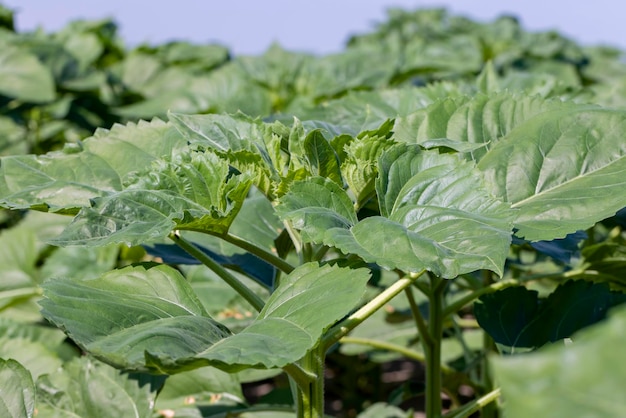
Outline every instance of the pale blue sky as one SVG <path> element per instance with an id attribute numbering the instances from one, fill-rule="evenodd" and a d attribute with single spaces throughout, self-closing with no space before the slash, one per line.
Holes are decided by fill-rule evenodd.
<path id="1" fill-rule="evenodd" d="M 615 0 L 542 0 L 509 1 L 499 0 L 464 0 L 428 1 L 392 0 L 319 0 L 314 1 L 282 0 L 220 0 L 176 0 L 172 1 L 118 0 L 5 0 L 3 4 L 18 10 L 16 21 L 19 30 L 29 30 L 40 26 L 47 30 L 56 30 L 72 19 L 80 18 L 97 19 L 111 16 L 119 23 L 121 36 L 131 46 L 142 42 L 159 43 L 175 39 L 198 42 L 217 41 L 227 46 L 236 54 L 260 54 L 275 40 L 288 49 L 307 51 L 321 54 L 340 51 L 350 34 L 370 31 L 374 22 L 384 20 L 386 7 L 397 6 L 412 9 L 419 7 L 443 6 L 454 12 L 479 20 L 491 20 L 504 13 L 512 14 L 520 18 L 525 28 L 532 30 L 555 29 L 585 44 L 610 44 L 626 50 L 626 26 L 623 19 L 626 14 L 626 2 Z"/>

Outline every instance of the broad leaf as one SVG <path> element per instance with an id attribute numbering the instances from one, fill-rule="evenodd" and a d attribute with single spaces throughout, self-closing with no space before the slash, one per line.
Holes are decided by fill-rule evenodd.
<path id="1" fill-rule="evenodd" d="M 494 146 L 478 165 L 485 174 L 492 192 L 510 202 L 519 212 L 515 225 L 518 230 L 517 235 L 531 241 L 561 238 L 570 233 L 590 227 L 597 222 L 613 215 L 620 209 L 626 206 L 626 194 L 621 193 L 625 186 L 626 160 L 626 112 L 578 106 L 574 108 L 545 112 L 520 125 Z"/>
<path id="2" fill-rule="evenodd" d="M 210 318 L 187 282 L 177 271 L 163 265 L 150 268 L 139 266 L 112 271 L 99 279 L 80 282 L 67 279 L 51 280 L 43 284 L 45 299 L 41 301 L 44 316 L 66 331 L 75 342 L 97 357 L 118 367 L 164 373 L 172 373 L 211 364 L 228 372 L 250 367 L 263 368 L 282 367 L 299 359 L 318 342 L 323 330 L 345 315 L 360 299 L 369 277 L 366 271 L 312 264 L 305 264 L 281 279 L 281 284 L 268 301 L 256 320 L 239 334 L 232 335 L 229 330 Z"/>
<path id="3" fill-rule="evenodd" d="M 67 145 L 64 151 L 53 152 L 40 156 L 33 155 L 5 157 L 0 160 L 0 205 L 10 208 L 23 209 L 34 207 L 57 211 L 61 210 L 75 212 L 77 208 L 87 206 L 90 199 L 120 190 L 133 172 L 146 170 L 156 158 L 167 156 L 186 145 L 186 141 L 178 135 L 174 128 L 158 120 L 123 126 L 117 124 L 110 131 L 101 129 L 80 145 Z"/>
<path id="4" fill-rule="evenodd" d="M 34 416 L 35 408 L 35 387 L 31 376 L 28 370 L 18 362 L 12 359 L 6 360 L 0 358 L 0 415 L 7 418 L 30 418 Z"/>
<path id="5" fill-rule="evenodd" d="M 626 404 L 624 400 L 622 386 L 626 378 L 626 364 L 623 360 L 623 352 L 621 348 L 626 344 L 626 310 L 619 308 L 605 321 L 574 335 L 570 344 L 556 344 L 536 352 L 523 355 L 492 358 L 495 377 L 502 389 L 504 411 L 507 417 L 518 418 L 533 416 L 545 416 L 546 412 L 555 417 L 591 417 L 598 418 L 622 416 Z"/>
<path id="6" fill-rule="evenodd" d="M 537 292 L 521 287 L 513 287 L 482 296 L 474 307 L 474 312 L 481 327 L 506 351 L 512 352 L 526 348 L 536 348 L 548 343 L 571 337 L 576 331 L 604 319 L 608 310 L 614 306 L 626 302 L 626 295 L 610 291 L 606 283 L 593 283 L 580 280 L 569 281 L 561 285 L 545 299 L 539 298 Z"/>
<path id="7" fill-rule="evenodd" d="M 517 235 L 530 241 L 551 240 L 589 227 L 626 206 L 626 195 L 615 191 L 622 189 L 626 162 L 626 147 L 623 138 L 626 131 L 626 111 L 602 109 L 596 106 L 531 97 L 503 92 L 490 95 L 479 95 L 473 98 L 453 98 L 440 101 L 422 110 L 395 121 L 396 140 L 421 143 L 441 137 L 485 146 L 470 151 L 466 156 L 478 162 L 478 168 L 485 173 L 486 183 L 491 193 L 508 202 L 520 212 L 514 226 L 518 229 Z"/>
<path id="8" fill-rule="evenodd" d="M 167 353 L 174 356 L 199 350 L 230 334 L 228 330 L 207 316 L 204 308 L 180 273 L 166 266 L 157 266 L 150 268 L 139 266 L 112 271 L 97 279 L 82 282 L 68 279 L 50 280 L 43 284 L 45 298 L 39 303 L 43 307 L 42 314 L 67 332 L 71 338 L 87 351 L 111 364 L 121 367 L 139 369 L 144 363 L 144 352 L 149 349 L 155 353 Z"/>
<path id="9" fill-rule="evenodd" d="M 355 214 L 350 199 L 344 190 L 327 182 L 318 180 L 294 184 L 289 194 L 282 199 L 277 211 L 282 218 L 291 221 L 295 227 L 302 230 L 303 239 L 336 247 L 345 253 L 357 254 L 368 262 L 374 262 L 386 268 L 413 271 L 427 269 L 442 277 L 453 278 L 460 274 L 482 269 L 490 269 L 501 275 L 510 242 L 510 230 L 513 214 L 507 206 L 491 196 L 486 190 L 480 173 L 469 163 L 465 163 L 452 156 L 420 151 L 417 147 L 398 146 L 387 151 L 380 159 L 378 169 L 379 175 L 376 185 L 381 215 L 354 222 Z"/>

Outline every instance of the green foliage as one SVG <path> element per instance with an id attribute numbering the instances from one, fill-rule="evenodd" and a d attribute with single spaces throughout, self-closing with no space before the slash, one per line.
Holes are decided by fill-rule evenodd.
<path id="1" fill-rule="evenodd" d="M 619 417 L 625 405 L 624 400 L 614 388 L 620 385 L 626 374 L 619 347 L 624 340 L 625 312 L 623 308 L 615 312 L 604 322 L 597 326 L 574 335 L 572 344 L 556 344 L 534 353 L 521 356 L 494 358 L 495 375 L 502 388 L 507 415 L 513 418 L 543 413 L 547 410 L 556 416 Z"/>
<path id="2" fill-rule="evenodd" d="M 626 69 L 619 50 L 581 47 L 556 33 L 529 33 L 508 16 L 486 24 L 448 15 L 444 10 L 394 11 L 373 32 L 353 37 L 344 52 L 321 57 L 287 51 L 275 44 L 260 56 L 232 57 L 224 46 L 177 43 L 124 49 L 112 21 L 75 22 L 53 35 L 15 33 L 11 10 L 0 9 L 0 259 L 0 395 L 0 416 L 45 416 L 174 416 L 323 417 L 326 355 L 334 378 L 325 390 L 331 397 L 335 381 L 347 380 L 352 392 L 364 391 L 358 400 L 345 395 L 343 416 L 410 416 L 419 394 L 425 397 L 427 418 L 442 416 L 441 392 L 446 391 L 453 417 L 466 417 L 477 411 L 495 418 L 500 384 L 503 392 L 502 413 L 511 416 L 543 415 L 552 407 L 557 415 L 619 416 L 619 375 L 603 383 L 618 362 L 620 314 L 608 311 L 624 301 L 626 129 L 625 89 Z M 391 384 L 378 367 L 399 360 L 425 363 L 426 381 L 411 386 L 407 376 Z M 242 384 L 270 378 L 273 392 L 251 402 Z M 375 389 L 359 387 L 375 369 Z M 348 356 L 351 366 L 333 364 L 335 356 Z M 493 342 L 508 356 L 495 357 Z M 597 392 L 571 398 L 593 386 Z"/>

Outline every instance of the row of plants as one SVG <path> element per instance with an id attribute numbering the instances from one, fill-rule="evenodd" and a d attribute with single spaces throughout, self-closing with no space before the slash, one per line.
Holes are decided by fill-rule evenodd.
<path id="1" fill-rule="evenodd" d="M 112 22 L 75 22 L 55 34 L 14 32 L 11 10 L 2 9 L 0 39 L 0 205 L 4 208 L 0 238 L 0 415 L 14 417 L 322 417 L 329 413 L 347 417 L 408 417 L 421 410 L 429 417 L 619 416 L 625 405 L 619 387 L 626 375 L 619 348 L 623 341 L 626 255 L 624 174 L 626 170 L 626 66 L 618 49 L 582 47 L 554 32 L 529 34 L 510 16 L 485 24 L 450 15 L 443 10 L 394 11 L 370 33 L 352 37 L 343 53 L 325 56 L 291 52 L 274 45 L 260 56 L 232 57 L 224 46 L 177 43 L 124 49 Z M 389 388 L 352 399 L 324 375 L 345 373 L 357 387 L 366 370 L 408 360 L 422 364 L 426 377 L 406 376 Z M 243 394 L 252 382 L 269 382 L 269 393 L 257 400 Z M 324 400 L 338 394 L 339 406 Z"/>

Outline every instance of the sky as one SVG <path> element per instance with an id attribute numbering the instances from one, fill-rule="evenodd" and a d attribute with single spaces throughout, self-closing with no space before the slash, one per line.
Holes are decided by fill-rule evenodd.
<path id="1" fill-rule="evenodd" d="M 454 14 L 466 16 L 479 21 L 490 21 L 503 14 L 514 15 L 520 19 L 525 29 L 533 31 L 554 29 L 585 45 L 611 45 L 626 50 L 626 26 L 623 22 L 626 14 L 626 2 L 615 0 L 578 1 L 574 0 L 456 0 L 438 1 L 378 0 L 197 0 L 152 1 L 138 0 L 0 0 L 6 6 L 17 10 L 16 24 L 18 31 L 28 31 L 40 27 L 47 31 L 58 30 L 71 20 L 112 18 L 119 24 L 119 33 L 129 47 L 143 43 L 158 44 L 173 40 L 184 40 L 201 43 L 217 42 L 226 46 L 236 55 L 260 54 L 276 41 L 287 49 L 322 54 L 339 52 L 351 34 L 363 33 L 372 30 L 375 23 L 385 20 L 385 10 L 390 7 L 400 7 L 408 9 L 431 7 L 444 7 Z"/>

